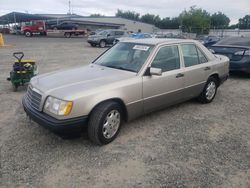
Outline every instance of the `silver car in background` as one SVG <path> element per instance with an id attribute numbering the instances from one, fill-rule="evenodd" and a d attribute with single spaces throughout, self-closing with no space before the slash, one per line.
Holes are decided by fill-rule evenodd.
<path id="1" fill-rule="evenodd" d="M 196 97 L 201 103 L 209 103 L 214 99 L 218 87 L 228 78 L 229 66 L 229 60 L 227 57 L 213 54 L 199 42 L 193 40 L 173 39 L 142 39 L 140 40 L 132 40 L 120 42 L 109 49 L 89 65 L 75 68 L 68 70 L 49 73 L 34 77 L 31 81 L 27 92 L 23 98 L 23 105 L 26 112 L 34 121 L 56 132 L 67 132 L 75 130 L 79 131 L 83 126 L 87 126 L 90 140 L 97 144 L 101 145 L 109 143 L 114 140 L 120 129 L 122 122 L 131 120 L 143 115 Z"/>

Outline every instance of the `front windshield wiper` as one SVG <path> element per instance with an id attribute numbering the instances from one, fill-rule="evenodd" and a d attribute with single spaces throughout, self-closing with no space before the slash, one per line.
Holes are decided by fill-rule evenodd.
<path id="1" fill-rule="evenodd" d="M 126 68 L 119 66 L 109 65 L 105 65 L 106 67 L 118 69 L 128 71 L 135 72 L 137 72 L 131 69 Z"/>

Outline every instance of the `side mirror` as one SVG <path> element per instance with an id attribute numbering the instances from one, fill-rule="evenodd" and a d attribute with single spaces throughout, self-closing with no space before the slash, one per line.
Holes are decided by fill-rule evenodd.
<path id="1" fill-rule="evenodd" d="M 162 74 L 162 69 L 158 68 L 156 68 L 150 67 L 149 70 L 150 75 L 152 75 L 161 76 Z"/>

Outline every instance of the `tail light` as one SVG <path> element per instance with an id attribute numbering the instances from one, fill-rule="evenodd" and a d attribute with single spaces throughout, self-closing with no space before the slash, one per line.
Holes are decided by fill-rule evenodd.
<path id="1" fill-rule="evenodd" d="M 250 56 L 250 50 L 245 50 L 236 52 L 235 53 L 234 55 L 246 56 Z"/>

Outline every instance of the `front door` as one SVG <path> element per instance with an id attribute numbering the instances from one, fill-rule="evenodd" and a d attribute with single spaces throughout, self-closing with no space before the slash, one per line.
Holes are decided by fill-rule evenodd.
<path id="1" fill-rule="evenodd" d="M 172 104 L 176 103 L 181 100 L 184 87 L 184 71 L 181 65 L 180 60 L 179 50 L 177 45 L 170 46 L 164 46 L 160 47 L 153 60 L 150 67 L 158 68 L 162 69 L 162 75 L 158 76 L 152 75 L 147 76 L 143 76 L 143 90 L 144 112 L 146 113 L 168 106 Z"/>

